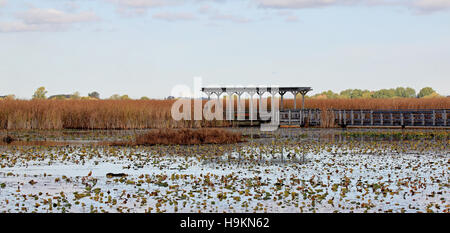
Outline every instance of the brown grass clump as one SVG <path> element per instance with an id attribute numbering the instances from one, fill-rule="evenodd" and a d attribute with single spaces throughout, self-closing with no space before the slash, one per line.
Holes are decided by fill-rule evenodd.
<path id="1" fill-rule="evenodd" d="M 134 143 L 122 143 L 122 145 L 169 145 L 173 144 L 182 145 L 205 144 L 228 144 L 242 142 L 242 137 L 241 133 L 237 133 L 222 129 L 159 129 L 157 130 L 151 131 L 142 135 L 137 135 Z M 120 143 L 113 143 L 113 145 L 120 145 Z"/>

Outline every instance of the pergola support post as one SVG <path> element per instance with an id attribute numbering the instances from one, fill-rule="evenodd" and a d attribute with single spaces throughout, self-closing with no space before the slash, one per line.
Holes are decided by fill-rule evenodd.
<path id="1" fill-rule="evenodd" d="M 281 97 L 280 98 L 280 110 L 284 110 L 283 96 L 284 96 L 286 92 L 284 91 L 280 91 L 277 93 L 279 93 Z"/>

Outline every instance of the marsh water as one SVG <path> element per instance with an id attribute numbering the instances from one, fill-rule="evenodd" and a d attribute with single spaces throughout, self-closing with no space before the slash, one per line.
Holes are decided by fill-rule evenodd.
<path id="1" fill-rule="evenodd" d="M 233 128 L 245 134 L 245 142 L 222 145 L 109 146 L 104 142 L 133 140 L 133 136 L 146 130 L 123 130 L 3 131 L 1 136 L 10 135 L 17 140 L 9 144 L 0 144 L 0 212 L 446 212 L 450 211 L 449 192 L 449 170 L 450 158 L 448 144 L 450 138 L 447 130 L 425 130 L 313 129 L 289 128 L 270 132 L 261 132 L 256 128 Z"/>

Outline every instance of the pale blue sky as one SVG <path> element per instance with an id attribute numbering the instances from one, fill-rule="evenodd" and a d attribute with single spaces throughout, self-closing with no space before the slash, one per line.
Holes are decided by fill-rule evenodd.
<path id="1" fill-rule="evenodd" d="M 350 87 L 373 90 L 401 86 L 410 86 L 417 90 L 425 86 L 431 86 L 441 94 L 450 95 L 450 0 L 226 0 L 209 1 L 205 0 L 21 0 L 0 0 L 0 95 L 13 94 L 20 98 L 30 98 L 36 88 L 45 85 L 50 95 L 79 91 L 83 95 L 95 90 L 104 98 L 116 94 L 127 94 L 135 99 L 144 96 L 159 98 L 168 96 L 175 85 L 184 84 L 193 86 L 193 77 L 201 75 L 204 84 L 245 85 L 275 84 L 282 86 L 311 86 L 315 90 L 312 94 L 327 90 L 340 91 Z"/>

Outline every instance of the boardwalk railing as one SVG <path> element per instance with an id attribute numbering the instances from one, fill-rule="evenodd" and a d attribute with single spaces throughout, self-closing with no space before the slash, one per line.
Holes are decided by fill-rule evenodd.
<path id="1" fill-rule="evenodd" d="M 306 125 L 306 124 L 310 126 L 320 126 L 321 122 L 321 110 L 319 109 L 305 109 L 303 110 L 299 109 L 297 110 L 284 110 L 280 111 L 280 123 L 282 124 L 295 125 Z"/>
<path id="2" fill-rule="evenodd" d="M 429 110 L 332 110 L 337 124 L 343 126 L 358 126 L 356 125 L 365 126 L 448 126 L 448 114 L 450 111 L 447 109 L 431 109 Z"/>
<path id="3" fill-rule="evenodd" d="M 332 118 L 334 118 L 335 125 L 342 126 L 448 126 L 450 109 L 430 109 L 428 110 L 330 110 L 326 113 Z M 322 111 L 318 109 L 305 109 L 303 110 L 286 110 L 280 111 L 280 122 L 286 124 L 295 124 L 302 125 L 319 126 L 321 122 Z"/>
<path id="4" fill-rule="evenodd" d="M 431 126 L 435 127 L 442 126 L 448 126 L 450 109 L 409 110 L 346 110 L 342 109 L 338 110 L 334 109 L 326 111 L 326 116 L 330 118 L 336 126 Z M 279 120 L 281 125 L 320 126 L 321 124 L 322 111 L 319 109 L 298 109 L 296 110 L 290 109 L 278 111 Z M 249 111 L 241 111 L 239 112 L 234 112 L 233 120 L 251 120 Z M 262 121 L 270 119 L 271 113 L 265 116 L 258 113 L 254 113 L 254 121 Z M 224 112 L 224 117 L 227 116 L 228 112 Z"/>

